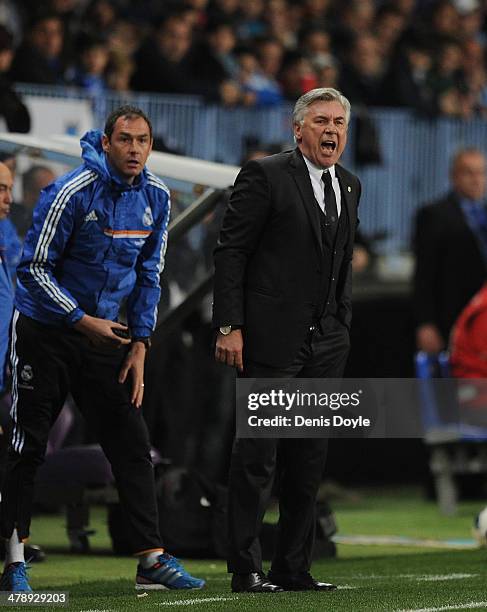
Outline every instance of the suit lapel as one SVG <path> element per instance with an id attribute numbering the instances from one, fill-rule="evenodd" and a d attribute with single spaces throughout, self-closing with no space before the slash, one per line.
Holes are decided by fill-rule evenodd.
<path id="1" fill-rule="evenodd" d="M 342 202 L 345 201 L 347 209 L 349 222 L 351 228 L 355 226 L 356 211 L 357 193 L 354 193 L 353 189 L 349 182 L 344 175 L 342 167 L 337 164 L 335 166 L 335 171 L 339 181 L 341 193 Z"/>
<path id="2" fill-rule="evenodd" d="M 289 164 L 291 173 L 296 183 L 310 223 L 313 235 L 319 248 L 321 255 L 323 250 L 320 227 L 320 220 L 319 216 L 318 205 L 315 198 L 308 171 L 299 149 L 296 148 L 293 153 Z"/>

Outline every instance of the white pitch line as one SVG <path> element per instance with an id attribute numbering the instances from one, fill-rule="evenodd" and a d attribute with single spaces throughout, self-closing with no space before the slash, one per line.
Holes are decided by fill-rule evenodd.
<path id="1" fill-rule="evenodd" d="M 393 578 L 421 581 L 429 581 L 452 580 L 472 578 L 476 577 L 480 574 L 455 573 L 442 575 L 415 574 L 406 573 L 408 574 L 395 574 L 381 575 L 375 574 L 369 575 L 361 574 L 357 574 L 353 576 L 345 575 L 333 575 L 333 580 L 387 580 Z"/>
<path id="2" fill-rule="evenodd" d="M 478 574 L 463 574 L 459 573 L 457 574 L 453 574 L 439 575 L 427 575 L 421 576 L 416 578 L 417 581 L 432 582 L 440 581 L 457 580 L 471 578 L 478 576 Z"/>
<path id="3" fill-rule="evenodd" d="M 438 607 L 425 608 L 417 609 L 409 609 L 397 610 L 394 612 L 443 612 L 452 610 L 473 609 L 479 609 L 487 607 L 487 600 L 482 602 L 467 602 L 469 603 L 451 605 Z"/>
<path id="4" fill-rule="evenodd" d="M 209 603 L 225 601 L 231 601 L 239 599 L 238 597 L 209 597 L 205 598 L 197 598 L 184 600 L 180 600 L 165 602 L 159 602 L 155 605 L 162 606 L 189 606 L 198 604 L 203 603 Z"/>

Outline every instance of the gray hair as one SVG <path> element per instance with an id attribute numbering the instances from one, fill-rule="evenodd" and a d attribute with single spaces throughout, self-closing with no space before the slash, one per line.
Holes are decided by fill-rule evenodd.
<path id="1" fill-rule="evenodd" d="M 309 106 L 315 102 L 321 100 L 328 102 L 332 102 L 335 101 L 341 104 L 345 112 L 346 123 L 349 124 L 351 112 L 351 105 L 347 98 L 339 91 L 333 88 L 315 88 L 302 95 L 297 101 L 294 107 L 293 114 L 293 124 L 297 123 L 302 124 L 306 113 Z"/>

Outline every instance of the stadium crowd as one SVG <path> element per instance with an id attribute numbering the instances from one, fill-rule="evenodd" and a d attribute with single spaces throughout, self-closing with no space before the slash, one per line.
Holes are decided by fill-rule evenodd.
<path id="1" fill-rule="evenodd" d="M 12 81 L 54 85 L 74 85 L 85 89 L 95 96 L 109 89 L 200 95 L 210 102 L 228 105 L 266 106 L 297 98 L 314 87 L 338 87 L 354 105 L 408 107 L 428 116 L 442 115 L 468 117 L 487 112 L 487 77 L 485 56 L 487 7 L 479 0 L 351 0 L 345 3 L 334 0 L 205 0 L 167 1 L 145 0 L 134 4 L 124 0 L 52 0 L 40 4 L 32 0 L 1 0 L 0 12 L 0 73 Z"/>

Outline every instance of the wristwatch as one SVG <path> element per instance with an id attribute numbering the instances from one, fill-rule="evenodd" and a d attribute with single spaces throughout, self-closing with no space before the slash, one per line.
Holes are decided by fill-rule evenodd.
<path id="1" fill-rule="evenodd" d="M 225 325 L 219 327 L 219 332 L 223 335 L 225 336 L 229 334 L 234 330 L 241 329 L 241 326 L 237 325 Z"/>
<path id="2" fill-rule="evenodd" d="M 148 351 L 151 346 L 151 342 L 150 337 L 135 337 L 133 338 L 132 339 L 132 343 L 139 342 L 143 344 Z"/>

